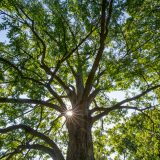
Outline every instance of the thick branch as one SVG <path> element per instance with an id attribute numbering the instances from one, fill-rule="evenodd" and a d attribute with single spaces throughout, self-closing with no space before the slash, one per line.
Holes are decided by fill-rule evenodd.
<path id="1" fill-rule="evenodd" d="M 132 107 L 132 108 L 127 107 L 129 106 L 125 107 L 127 106 L 121 106 L 124 104 L 128 102 L 130 102 L 138 99 L 145 95 L 151 91 L 152 91 L 160 87 L 160 85 L 159 85 L 149 88 L 145 91 L 131 98 L 128 98 L 124 100 L 119 102 L 113 106 L 109 108 L 104 108 L 106 109 L 102 108 L 96 108 L 92 110 L 91 109 L 91 113 L 95 112 L 96 111 L 103 111 L 103 112 L 99 114 L 94 117 L 93 118 L 93 122 L 94 122 L 98 120 L 106 115 L 111 111 L 118 109 L 126 108 L 127 109 L 134 109 L 138 110 L 137 109 Z"/>
<path id="2" fill-rule="evenodd" d="M 105 40 L 108 34 L 108 28 L 111 17 L 112 9 L 112 5 L 113 1 L 111 0 L 109 4 L 108 12 L 108 16 L 106 20 L 106 12 L 107 2 L 108 1 L 104 0 L 102 2 L 102 8 L 101 21 L 101 25 L 100 42 L 100 46 L 94 62 L 91 70 L 89 74 L 88 78 L 86 82 L 85 89 L 83 96 L 83 98 L 88 97 L 88 96 L 90 92 L 92 87 L 92 83 L 96 72 L 98 67 L 104 50 L 105 44 Z"/>
<path id="3" fill-rule="evenodd" d="M 19 103 L 23 104 L 21 103 L 32 104 L 37 104 L 51 108 L 56 110 L 60 112 L 62 112 L 61 106 L 60 108 L 58 105 L 57 105 L 49 103 L 44 101 L 31 99 L 20 99 L 8 98 L 0 97 L 0 103 Z"/>
<path id="4" fill-rule="evenodd" d="M 31 144 L 27 144 L 25 145 L 21 145 L 20 148 L 22 148 L 26 149 L 24 148 L 29 149 L 33 149 L 41 151 L 50 155 L 51 156 L 53 160 L 64 160 L 64 158 L 61 158 L 57 157 L 51 148 L 38 144 L 34 144 L 30 145 Z"/>
<path id="5" fill-rule="evenodd" d="M 136 100 L 140 98 L 145 95 L 151 91 L 156 89 L 160 87 L 160 85 L 156 85 L 156 86 L 149 88 L 145 91 L 131 98 L 127 98 L 127 99 L 121 101 L 114 106 L 119 106 L 125 103 Z"/>
<path id="6" fill-rule="evenodd" d="M 30 80 L 40 85 L 42 85 L 46 87 L 53 96 L 57 99 L 60 104 L 60 105 L 64 107 L 65 105 L 61 99 L 53 90 L 50 86 L 50 85 L 45 86 L 43 83 L 33 78 L 27 77 L 24 76 L 22 72 L 18 69 L 18 67 L 14 65 L 14 64 L 7 60 L 3 58 L 0 58 L 0 62 L 1 61 L 10 66 L 18 72 L 19 76 L 20 76 L 24 79 Z M 45 102 L 39 103 L 41 102 L 36 100 L 22 99 L 24 100 L 20 99 L 18 100 L 14 100 L 13 99 L 14 103 L 23 103 L 38 104 L 47 105 L 48 106 L 57 110 L 58 110 L 61 108 L 55 105 L 49 104 L 49 105 L 45 103 L 45 104 L 43 103 Z M 47 72 L 49 72 L 51 74 L 53 73 L 48 71 L 51 71 L 47 68 Z M 13 100 L 10 99 L 8 99 L 9 103 Z M 1 98 L 0 101 L 3 101 L 4 99 L 2 100 Z"/>
<path id="7" fill-rule="evenodd" d="M 131 106 L 118 106 L 114 107 L 106 108 L 101 107 L 99 108 L 95 108 L 90 111 L 91 114 L 97 111 L 104 111 L 98 115 L 97 115 L 94 117 L 93 117 L 92 121 L 93 123 L 98 120 L 112 111 L 120 109 L 129 109 L 136 110 L 142 112 L 145 110 L 147 110 L 153 107 L 153 106 L 148 107 L 144 108 L 140 108 Z"/>
<path id="8" fill-rule="evenodd" d="M 40 145 L 36 144 L 36 146 L 34 146 L 35 148 L 33 148 L 33 145 L 32 145 L 32 148 L 30 148 L 30 149 L 39 149 L 51 155 L 51 156 L 58 160 L 60 159 L 60 160 L 64 160 L 63 156 L 59 148 L 57 146 L 50 138 L 45 135 L 33 129 L 34 129 L 26 125 L 20 124 L 19 125 L 14 125 L 6 128 L 4 129 L 0 129 L 0 133 L 5 134 L 5 133 L 10 132 L 16 130 L 16 129 L 22 129 L 34 136 L 35 136 L 45 141 L 51 148 L 43 146 L 40 147 Z M 29 147 L 31 147 L 30 145 L 26 145 L 27 148 L 29 149 Z M 39 147 L 36 148 L 36 146 L 39 146 Z M 58 158 L 59 157 L 59 159 Z M 27 146 L 28 146 L 28 147 Z M 40 148 L 41 148 L 41 149 Z M 51 154 L 52 153 L 52 154 Z"/>
<path id="9" fill-rule="evenodd" d="M 96 107 L 98 108 L 93 108 L 90 112 L 91 114 L 98 111 L 104 111 L 108 110 L 108 113 L 114 110 L 119 109 L 132 109 L 140 111 L 142 111 L 152 108 L 153 106 L 148 107 L 144 108 L 141 109 L 136 107 L 130 106 L 119 106 L 115 107 L 112 107 L 108 108 L 98 107 L 100 108 Z"/>

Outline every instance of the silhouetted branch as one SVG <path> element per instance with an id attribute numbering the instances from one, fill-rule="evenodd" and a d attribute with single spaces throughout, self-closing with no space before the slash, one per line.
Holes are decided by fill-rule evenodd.
<path id="1" fill-rule="evenodd" d="M 139 110 L 139 109 L 135 107 L 126 106 L 122 105 L 125 104 L 125 103 L 133 101 L 138 99 L 145 95 L 151 91 L 152 91 L 160 87 L 160 85 L 159 85 L 149 88 L 145 91 L 131 98 L 128 98 L 119 102 L 111 107 L 107 108 L 96 108 L 91 110 L 90 112 L 92 113 L 96 111 L 103 111 L 103 112 L 99 114 L 94 117 L 93 118 L 93 122 L 94 122 L 106 115 L 111 111 L 118 109 L 124 109 L 122 108 L 130 109 L 134 109 L 141 111 L 143 110 L 141 109 Z"/>
<path id="2" fill-rule="evenodd" d="M 64 159 L 62 154 L 59 148 L 58 147 L 50 138 L 43 134 L 26 125 L 20 124 L 19 125 L 15 125 L 2 129 L 0 129 L 0 133 L 5 134 L 9 132 L 11 132 L 18 129 L 22 129 L 29 133 L 30 134 L 39 138 L 45 141 L 51 148 L 47 147 L 37 144 L 29 145 L 30 144 L 25 145 L 21 145 L 20 149 L 21 148 L 24 148 L 22 147 L 29 149 L 37 149 L 49 154 L 57 160 L 61 159 L 63 160 Z M 59 159 L 58 158 L 59 156 Z"/>
<path id="3" fill-rule="evenodd" d="M 57 110 L 57 111 L 62 112 L 62 111 L 61 107 L 55 104 L 52 104 L 44 101 L 32 99 L 20 99 L 8 98 L 0 97 L 0 103 L 19 103 L 24 104 L 22 103 L 31 104 L 37 104 L 51 108 Z"/>
<path id="4" fill-rule="evenodd" d="M 102 2 L 101 20 L 101 25 L 100 42 L 100 46 L 97 54 L 92 67 L 87 79 L 85 86 L 85 88 L 83 96 L 84 100 L 88 96 L 92 88 L 92 83 L 100 61 L 104 50 L 105 44 L 105 40 L 108 34 L 108 28 L 111 17 L 112 10 L 112 6 L 113 0 L 110 1 L 108 9 L 108 14 L 106 19 L 106 14 L 107 2 L 108 1 L 104 0 Z"/>

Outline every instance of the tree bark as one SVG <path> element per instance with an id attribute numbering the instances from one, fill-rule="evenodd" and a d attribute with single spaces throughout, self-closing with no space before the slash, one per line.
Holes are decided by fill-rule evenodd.
<path id="1" fill-rule="evenodd" d="M 67 125 L 69 136 L 69 141 L 67 155 L 67 160 L 94 160 L 93 144 L 91 130 L 91 125 L 90 121 L 88 117 L 83 115 L 84 116 L 79 117 L 77 122 L 74 122 L 74 120 L 70 121 L 71 120 L 68 120 Z"/>

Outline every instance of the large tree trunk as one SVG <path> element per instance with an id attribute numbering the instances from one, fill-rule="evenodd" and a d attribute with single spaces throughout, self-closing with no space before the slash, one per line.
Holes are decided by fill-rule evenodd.
<path id="1" fill-rule="evenodd" d="M 72 121 L 68 120 L 67 125 L 68 130 L 69 134 L 69 141 L 67 155 L 67 160 L 94 160 L 93 146 L 91 130 L 91 125 L 88 118 L 84 117 L 85 116 L 81 116 L 77 119 L 79 120 L 74 121 L 74 117 Z"/>

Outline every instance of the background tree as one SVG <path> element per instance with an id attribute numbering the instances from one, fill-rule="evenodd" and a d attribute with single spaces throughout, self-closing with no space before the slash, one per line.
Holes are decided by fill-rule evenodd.
<path id="1" fill-rule="evenodd" d="M 33 159 L 37 157 L 44 159 L 65 160 L 94 160 L 94 150 L 96 151 L 97 142 L 100 132 L 106 124 L 116 122 L 126 115 L 129 109 L 140 111 L 152 109 L 158 106 L 159 89 L 160 85 L 159 79 L 160 57 L 159 51 L 160 45 L 159 19 L 160 15 L 159 9 L 160 1 L 142 0 L 127 1 L 119 0 L 108 0 L 96 1 L 84 0 L 80 1 L 50 0 L 4 0 L 0 2 L 1 7 L 0 14 L 2 21 L 0 26 L 1 30 L 6 29 L 9 42 L 0 44 L 0 81 L 1 85 L 0 94 L 0 116 L 1 134 L 0 151 L 1 159 Z M 126 94 L 126 98 L 121 101 L 109 98 L 107 94 L 115 91 L 122 91 Z M 102 153 L 99 159 L 105 157 L 106 153 Z"/>
<path id="2" fill-rule="evenodd" d="M 108 130 L 108 134 L 110 138 L 108 138 L 108 146 L 110 146 L 110 152 L 117 153 L 118 153 L 117 158 L 118 159 L 129 159 L 136 159 L 138 160 L 143 159 L 147 160 L 148 159 L 156 160 L 160 158 L 160 153 L 159 151 L 160 143 L 159 121 L 160 113 L 158 109 L 154 109 L 149 111 L 145 111 L 145 113 L 140 114 L 136 114 L 131 117 L 126 119 L 124 122 L 117 125 L 112 129 Z"/>

